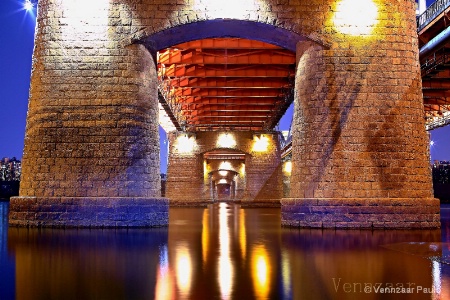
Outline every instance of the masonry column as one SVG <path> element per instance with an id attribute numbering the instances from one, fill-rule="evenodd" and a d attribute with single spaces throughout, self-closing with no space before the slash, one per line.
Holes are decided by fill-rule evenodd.
<path id="1" fill-rule="evenodd" d="M 282 200 L 282 224 L 289 226 L 311 227 L 382 228 L 431 228 L 440 226 L 439 201 L 433 198 L 427 134 L 424 126 L 420 71 L 414 13 L 414 1 L 377 1 L 377 19 L 371 32 L 358 35 L 343 31 L 331 20 L 329 34 L 332 41 L 329 49 L 310 42 L 300 42 L 297 47 L 297 64 L 294 125 L 292 155 L 291 198 Z"/>
<path id="2" fill-rule="evenodd" d="M 36 36 L 26 133 L 20 196 L 11 199 L 9 221 L 11 225 L 26 226 L 157 226 L 168 225 L 168 204 L 166 199 L 160 197 L 158 114 L 155 62 L 149 52 L 142 45 L 122 45 L 119 34 L 121 30 L 111 30 L 108 24 L 114 24 L 118 27 L 128 24 L 132 21 L 125 19 L 106 1 L 98 1 L 88 8 L 80 8 L 74 0 L 60 1 L 39 1 L 38 23 Z"/>
<path id="3" fill-rule="evenodd" d="M 209 198 L 209 192 L 205 189 L 203 171 L 203 163 L 202 156 L 199 152 L 196 135 L 192 133 L 180 132 L 170 132 L 168 135 L 170 147 L 169 154 L 167 174 L 167 183 L 166 196 L 170 200 L 170 204 L 176 206 L 202 206 L 211 201 Z"/>

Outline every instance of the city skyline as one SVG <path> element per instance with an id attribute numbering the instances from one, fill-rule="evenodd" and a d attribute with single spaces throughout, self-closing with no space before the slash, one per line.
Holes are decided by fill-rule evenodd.
<path id="1" fill-rule="evenodd" d="M 2 126 L 0 126 L 0 157 L 16 157 L 22 160 L 29 91 L 34 40 L 35 16 L 36 8 L 30 11 L 24 10 L 24 1 L 14 0 L 2 0 L 0 4 L 0 88 Z M 450 160 L 450 142 L 448 137 L 450 133 L 450 125 L 430 132 L 433 143 L 430 147 L 431 160 Z M 161 152 L 162 171 L 165 167 L 166 155 L 163 134 L 160 129 L 161 135 Z M 291 117 L 287 116 L 280 129 L 287 129 Z M 427 1 L 428 5 L 434 1 Z"/>

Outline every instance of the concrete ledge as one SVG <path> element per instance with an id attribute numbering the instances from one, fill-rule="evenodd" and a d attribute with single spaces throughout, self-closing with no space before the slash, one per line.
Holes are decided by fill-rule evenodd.
<path id="1" fill-rule="evenodd" d="M 146 198 L 120 197 L 116 198 L 100 197 L 12 197 L 10 200 L 9 213 L 9 226 L 32 227 L 98 227 L 102 228 L 107 227 L 159 227 L 168 225 L 168 200 L 165 198 Z"/>
<path id="2" fill-rule="evenodd" d="M 345 199 L 341 198 L 337 199 L 328 198 L 306 198 L 302 199 L 286 198 L 281 200 L 281 208 L 282 226 L 309 228 L 326 228 L 397 229 L 440 228 L 440 203 L 438 199 L 432 198 L 421 199 L 407 198 L 351 198 Z"/>
<path id="3" fill-rule="evenodd" d="M 210 204 L 213 204 L 214 202 L 206 200 L 200 201 L 182 200 L 169 200 L 169 206 L 172 207 L 205 207 Z"/>
<path id="4" fill-rule="evenodd" d="M 267 200 L 241 201 L 239 202 L 240 206 L 245 208 L 260 207 L 264 208 L 265 207 L 281 207 L 281 204 L 279 199 L 276 199 L 272 200 Z"/>
<path id="5" fill-rule="evenodd" d="M 239 205 L 244 208 L 259 207 L 281 207 L 280 200 L 275 199 L 275 200 L 245 200 L 216 201 L 206 200 L 201 201 L 181 200 L 169 200 L 169 207 L 205 207 L 208 205 L 218 203 L 224 203 L 235 204 Z"/>

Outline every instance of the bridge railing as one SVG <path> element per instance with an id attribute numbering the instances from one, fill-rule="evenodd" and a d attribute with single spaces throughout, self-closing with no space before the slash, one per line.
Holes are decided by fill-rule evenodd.
<path id="1" fill-rule="evenodd" d="M 430 121 L 428 121 L 426 125 L 426 129 L 427 131 L 431 130 L 448 125 L 449 123 L 450 125 L 450 111 L 449 113 L 448 111 L 443 113 L 443 116 L 437 117 L 436 117 Z"/>
<path id="2" fill-rule="evenodd" d="M 450 0 L 436 0 L 435 2 L 428 7 L 426 11 L 419 16 L 417 18 L 417 30 L 420 31 L 439 15 L 447 9 L 450 5 Z"/>
<path id="3" fill-rule="evenodd" d="M 450 6 L 450 0 L 437 0 L 426 9 L 421 15 L 417 17 L 417 31 L 420 31 Z"/>

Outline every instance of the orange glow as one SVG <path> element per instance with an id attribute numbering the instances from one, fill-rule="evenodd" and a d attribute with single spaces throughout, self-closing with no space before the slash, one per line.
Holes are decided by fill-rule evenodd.
<path id="1" fill-rule="evenodd" d="M 271 268 L 268 255 L 266 248 L 262 245 L 258 245 L 253 248 L 251 256 L 251 262 L 253 282 L 256 296 L 257 299 L 267 299 L 270 289 L 270 284 Z"/>
<path id="2" fill-rule="evenodd" d="M 240 209 L 239 212 L 239 240 L 241 252 L 241 255 L 244 260 L 246 259 L 247 245 L 247 240 L 245 222 L 245 218 L 246 218 L 244 209 Z"/>
<path id="3" fill-rule="evenodd" d="M 156 283 L 155 292 L 155 300 L 164 300 L 175 299 L 175 295 L 174 293 L 175 289 L 175 285 L 173 275 L 170 271 L 168 264 L 168 257 L 167 248 L 166 246 L 160 256 L 160 260 L 158 268 Z"/>
<path id="4" fill-rule="evenodd" d="M 189 251 L 189 246 L 185 245 L 184 243 L 180 243 L 176 248 L 176 276 L 177 286 L 181 294 L 188 298 L 189 298 L 190 291 L 192 278 L 192 260 Z"/>
<path id="5" fill-rule="evenodd" d="M 208 253 L 210 245 L 209 237 L 210 233 L 209 228 L 209 220 L 208 222 L 209 216 L 209 211 L 210 210 L 206 209 L 203 211 L 202 228 L 202 254 L 203 262 L 206 266 L 207 261 Z"/>

